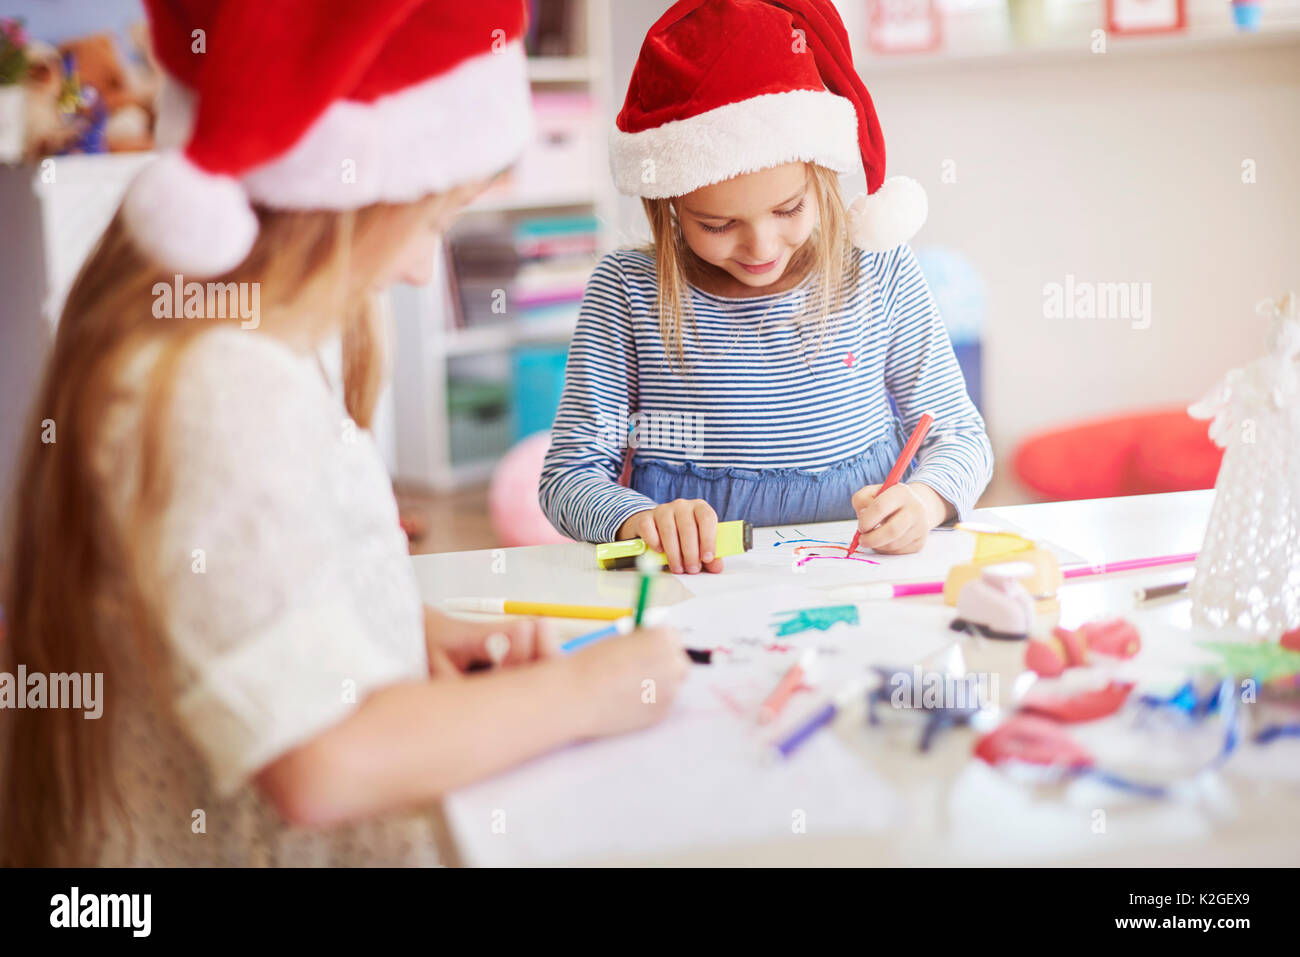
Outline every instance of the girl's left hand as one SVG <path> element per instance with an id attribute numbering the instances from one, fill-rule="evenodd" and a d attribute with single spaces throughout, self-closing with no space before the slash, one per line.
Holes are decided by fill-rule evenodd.
<path id="1" fill-rule="evenodd" d="M 560 643 L 551 623 L 537 619 L 519 619 L 497 622 L 476 622 L 448 616 L 426 605 L 424 609 L 426 644 L 429 656 L 431 674 L 440 677 L 462 674 L 474 666 L 510 666 L 560 656 Z"/>
<path id="2" fill-rule="evenodd" d="M 852 505 L 858 516 L 858 526 L 861 532 L 859 547 L 868 547 L 883 554 L 903 554 L 918 552 L 925 543 L 929 530 L 945 521 L 949 512 L 948 503 L 926 485 L 915 484 L 897 484 L 881 494 L 879 484 L 866 486 L 852 496 Z"/>

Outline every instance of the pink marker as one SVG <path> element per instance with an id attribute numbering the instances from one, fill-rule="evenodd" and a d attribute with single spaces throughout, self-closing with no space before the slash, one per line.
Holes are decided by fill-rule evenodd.
<path id="1" fill-rule="evenodd" d="M 1171 555 L 1129 559 L 1095 565 L 1079 565 L 1064 569 L 1061 576 L 1066 579 L 1083 578 L 1110 573 L 1194 562 L 1198 553 L 1183 553 Z M 944 586 L 942 581 L 898 584 L 872 583 L 852 587 L 853 595 L 860 599 L 872 600 L 942 593 Z"/>
<path id="2" fill-rule="evenodd" d="M 1065 569 L 1061 572 L 1065 578 L 1085 577 L 1107 573 L 1194 562 L 1197 557 L 1197 552 L 1172 555 L 1130 559 L 1095 565 L 1083 565 Z"/>
<path id="3" fill-rule="evenodd" d="M 810 648 L 800 657 L 799 661 L 788 670 L 774 689 L 759 707 L 758 720 L 760 724 L 765 724 L 776 718 L 794 693 L 802 687 L 816 658 L 816 648 Z"/>

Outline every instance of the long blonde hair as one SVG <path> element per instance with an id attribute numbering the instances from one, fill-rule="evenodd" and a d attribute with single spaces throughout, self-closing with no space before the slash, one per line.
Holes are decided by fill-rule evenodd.
<path id="1" fill-rule="evenodd" d="M 819 211 L 818 225 L 803 246 L 793 256 L 787 270 L 807 270 L 816 278 L 802 313 L 793 320 L 800 326 L 814 323 L 818 333 L 819 347 L 830 316 L 841 303 L 847 286 L 856 276 L 858 261 L 847 235 L 847 215 L 839 188 L 838 174 L 814 163 L 805 163 L 810 188 Z M 657 307 L 660 333 L 668 360 L 684 370 L 686 366 L 682 329 L 688 324 L 694 328 L 688 285 L 711 268 L 696 256 L 685 241 L 672 198 L 642 199 L 651 230 L 651 246 L 647 251 L 656 259 Z"/>
<path id="2" fill-rule="evenodd" d="M 165 649 L 159 611 L 140 560 L 168 503 L 168 454 L 162 433 L 177 369 L 185 349 L 216 320 L 157 319 L 152 311 L 154 284 L 174 280 L 152 264 L 132 244 L 118 212 L 80 272 L 68 296 L 27 431 L 12 510 L 8 557 L 11 564 L 2 593 L 9 637 L 0 647 L 1 671 L 23 664 L 33 673 L 103 673 L 106 707 L 100 720 L 87 720 L 74 708 L 0 710 L 0 865 L 92 865 L 105 836 L 108 812 L 124 817 L 110 762 L 114 678 L 108 665 L 111 642 L 124 638 L 105 622 L 127 622 L 146 662 L 160 661 Z M 257 210 L 261 232 L 243 264 L 212 281 L 260 283 L 261 325 L 245 334 L 269 334 L 311 344 L 342 333 L 346 408 L 360 426 L 368 427 L 383 381 L 386 363 L 370 287 L 421 223 L 464 198 L 457 192 L 400 205 L 375 205 L 353 212 Z M 91 465 L 106 412 L 127 363 L 146 345 L 161 347 L 146 384 L 138 446 L 139 479 L 127 520 L 114 521 L 108 491 Z M 55 442 L 42 442 L 42 420 L 54 421 Z"/>

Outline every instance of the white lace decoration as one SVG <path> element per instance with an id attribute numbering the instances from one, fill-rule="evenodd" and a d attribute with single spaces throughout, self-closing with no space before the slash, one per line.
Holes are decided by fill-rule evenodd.
<path id="1" fill-rule="evenodd" d="M 1216 627 L 1236 626 L 1261 637 L 1273 638 L 1300 625 L 1300 321 L 1296 294 L 1290 292 L 1279 301 L 1261 301 L 1256 312 L 1273 320 L 1269 353 L 1229 373 L 1207 396 L 1188 408 L 1193 417 L 1211 420 L 1209 435 L 1226 450 L 1216 483 L 1215 499 L 1191 589 L 1193 620 Z"/>

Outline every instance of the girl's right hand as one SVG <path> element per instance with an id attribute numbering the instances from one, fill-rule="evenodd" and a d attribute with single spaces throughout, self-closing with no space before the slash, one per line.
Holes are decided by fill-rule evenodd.
<path id="1" fill-rule="evenodd" d="M 704 500 L 678 499 L 651 509 L 635 513 L 624 522 L 617 537 L 621 540 L 642 538 L 650 550 L 665 553 L 669 568 L 674 574 L 688 573 L 693 575 L 702 569 L 715 573 L 723 571 L 723 561 L 715 556 L 718 520 L 715 510 Z"/>
<path id="2" fill-rule="evenodd" d="M 605 640 L 578 651 L 568 660 L 577 674 L 580 706 L 590 709 L 585 724 L 592 737 L 611 735 L 644 728 L 662 719 L 690 669 L 689 660 L 676 630 L 660 627 L 637 630 L 629 635 Z"/>

